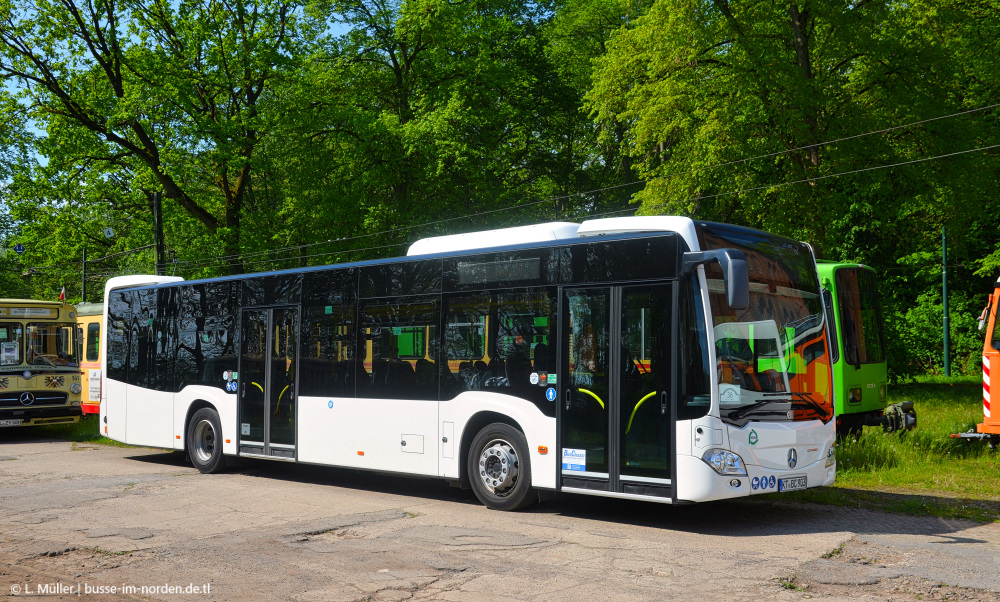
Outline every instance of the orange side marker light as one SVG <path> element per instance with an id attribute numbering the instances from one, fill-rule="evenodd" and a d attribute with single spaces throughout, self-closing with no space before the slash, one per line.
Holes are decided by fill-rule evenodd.
<path id="1" fill-rule="evenodd" d="M 548 449 L 547 446 L 538 446 L 538 453 L 544 455 L 548 453 Z"/>
<path id="2" fill-rule="evenodd" d="M 357 450 L 357 455 L 360 456 L 364 456 L 365 454 L 365 452 L 360 450 L 358 452 Z"/>

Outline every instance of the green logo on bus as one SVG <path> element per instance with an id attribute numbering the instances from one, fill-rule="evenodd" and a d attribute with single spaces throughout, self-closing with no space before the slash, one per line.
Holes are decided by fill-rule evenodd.
<path id="1" fill-rule="evenodd" d="M 755 445 L 758 441 L 758 436 L 755 430 L 751 430 L 749 434 L 749 441 L 750 445 Z"/>

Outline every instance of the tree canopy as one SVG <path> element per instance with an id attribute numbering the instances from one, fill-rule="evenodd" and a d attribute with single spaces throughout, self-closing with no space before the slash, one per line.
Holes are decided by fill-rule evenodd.
<path id="1" fill-rule="evenodd" d="M 878 269 L 889 334 L 892 371 L 899 377 L 941 369 L 941 230 L 947 231 L 954 353 L 962 369 L 974 370 L 978 340 L 970 325 L 1000 269 L 1000 234 L 995 227 L 1000 143 L 1000 4 L 995 0 L 732 2 L 725 0 L 463 0 L 236 0 L 0 0 L 0 283 L 6 296 L 54 297 L 62 285 L 79 300 L 86 252 L 89 301 L 96 298 L 107 276 L 153 270 L 153 204 L 161 194 L 168 271 L 190 278 L 394 255 L 419 236 L 605 215 L 677 214 L 756 227 L 809 242 L 820 258 L 862 262 Z"/>

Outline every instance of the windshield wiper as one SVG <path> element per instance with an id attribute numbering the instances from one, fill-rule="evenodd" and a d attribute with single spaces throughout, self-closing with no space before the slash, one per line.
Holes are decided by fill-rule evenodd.
<path id="1" fill-rule="evenodd" d="M 739 420 L 753 413 L 756 413 L 759 408 L 776 401 L 786 401 L 790 402 L 792 406 L 799 405 L 804 405 L 814 410 L 825 419 L 830 414 L 825 407 L 808 397 L 809 393 L 799 392 L 765 392 L 760 395 L 772 398 L 772 399 L 764 399 L 749 405 L 738 408 L 728 413 L 727 416 L 730 420 Z M 784 411 L 779 411 L 775 410 L 774 413 L 784 413 Z M 781 397 L 785 399 L 773 399 L 775 397 Z"/>
<path id="2" fill-rule="evenodd" d="M 765 399 L 736 409 L 728 413 L 727 416 L 730 420 L 738 420 L 748 415 L 758 409 L 779 400 L 769 399 Z"/>
<path id="3" fill-rule="evenodd" d="M 808 394 L 803 392 L 794 392 L 790 394 L 796 398 L 792 405 L 805 405 L 820 414 L 824 419 L 829 415 L 829 411 L 820 404 L 808 397 Z"/>

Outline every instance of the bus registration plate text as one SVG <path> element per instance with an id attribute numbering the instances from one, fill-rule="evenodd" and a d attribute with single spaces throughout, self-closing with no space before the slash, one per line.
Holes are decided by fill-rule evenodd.
<path id="1" fill-rule="evenodd" d="M 799 477 L 795 477 L 780 479 L 778 481 L 778 491 L 787 491 L 807 488 L 807 477 L 803 476 Z"/>
<path id="2" fill-rule="evenodd" d="M 4 427 L 19 426 L 23 423 L 23 419 L 6 419 L 4 420 L 0 420 L 0 427 Z"/>

